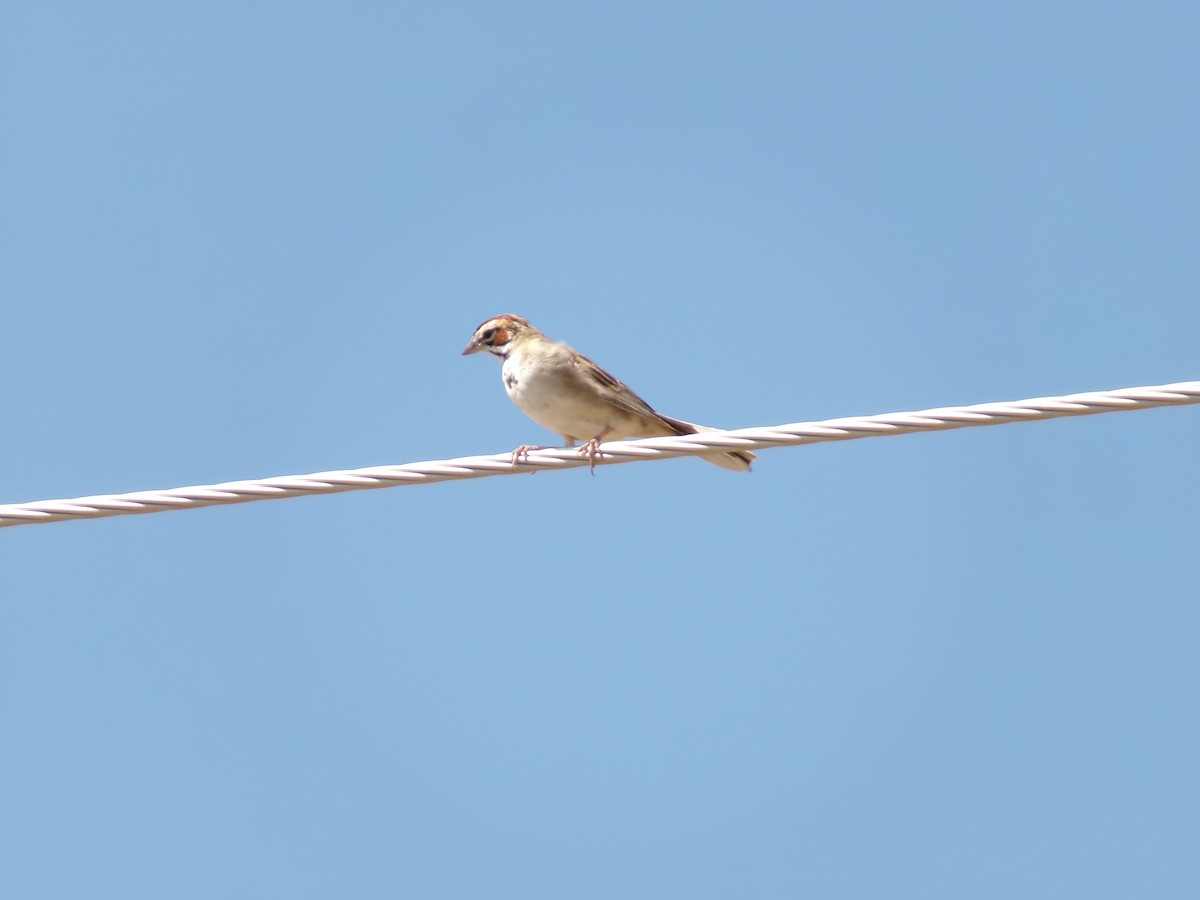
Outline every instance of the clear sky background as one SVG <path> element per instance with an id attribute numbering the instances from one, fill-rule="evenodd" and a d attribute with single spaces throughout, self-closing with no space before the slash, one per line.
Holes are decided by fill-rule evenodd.
<path id="1" fill-rule="evenodd" d="M 1200 408 L 1183 408 L 766 452 L 748 477 L 681 460 L 107 520 L 0 531 L 0 893 L 13 898 L 797 898 L 1193 898 L 1200 895 L 1200 590 L 1197 586 Z M 591 356 L 669 415 L 731 428 L 1200 379 L 1200 13 L 1195 3 L 24 3 L 0 10 L 0 231 L 2 503 L 502 452 L 550 438 L 506 400 L 495 360 L 458 355 L 476 324 L 515 311 Z"/>

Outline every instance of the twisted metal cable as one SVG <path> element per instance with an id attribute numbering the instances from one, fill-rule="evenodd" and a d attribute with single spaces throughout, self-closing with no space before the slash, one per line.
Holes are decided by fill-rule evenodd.
<path id="1" fill-rule="evenodd" d="M 602 465 L 703 454 L 715 450 L 757 450 L 788 446 L 1131 410 L 1200 403 L 1200 380 L 1170 384 L 958 407 L 950 407 L 691 435 L 602 443 L 596 465 Z M 154 512 L 374 488 L 380 488 L 588 466 L 590 460 L 573 449 L 548 449 L 531 452 L 515 465 L 510 454 L 460 458 L 160 490 L 0 505 L 0 527 Z"/>

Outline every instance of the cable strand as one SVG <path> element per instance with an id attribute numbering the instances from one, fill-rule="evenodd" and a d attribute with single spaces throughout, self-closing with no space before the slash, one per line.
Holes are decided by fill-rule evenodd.
<path id="1" fill-rule="evenodd" d="M 756 450 L 933 431 L 1200 403 L 1200 380 L 1179 383 L 1013 401 L 836 419 L 601 444 L 597 466 L 698 455 L 715 450 Z M 533 451 L 516 464 L 509 453 L 296 475 L 160 490 L 0 505 L 0 527 L 139 514 L 330 493 L 401 486 L 588 466 L 590 462 L 574 448 Z"/>

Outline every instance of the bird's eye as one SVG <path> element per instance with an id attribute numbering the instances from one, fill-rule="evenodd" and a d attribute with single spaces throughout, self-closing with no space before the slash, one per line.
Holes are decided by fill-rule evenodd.
<path id="1" fill-rule="evenodd" d="M 483 342 L 490 344 L 498 331 L 499 328 L 493 327 L 486 330 L 483 334 L 481 338 Z"/>

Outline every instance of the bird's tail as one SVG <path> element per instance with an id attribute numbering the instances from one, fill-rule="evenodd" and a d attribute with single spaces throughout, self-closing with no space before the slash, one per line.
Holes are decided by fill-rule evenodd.
<path id="1" fill-rule="evenodd" d="M 732 450 L 702 454 L 700 458 L 715 465 L 735 471 L 749 472 L 756 457 L 751 451 Z M 678 434 L 682 435 L 716 431 L 716 429 L 659 415 L 661 419 Z"/>

